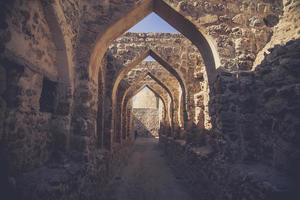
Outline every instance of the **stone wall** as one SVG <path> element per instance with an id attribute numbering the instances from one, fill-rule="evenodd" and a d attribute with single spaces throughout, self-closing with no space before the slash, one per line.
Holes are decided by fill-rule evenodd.
<path id="1" fill-rule="evenodd" d="M 5 29 L 6 40 L 4 42 L 6 43 L 5 48 L 6 54 L 11 57 L 15 59 L 19 60 L 19 62 L 25 63 L 29 66 L 34 70 L 42 73 L 54 80 L 58 78 L 58 70 L 56 67 L 56 56 L 55 47 L 51 33 L 45 17 L 42 4 L 38 1 L 33 1 L 29 3 L 24 3 L 26 2 L 20 0 L 15 0 L 10 10 L 10 12 L 14 14 L 6 19 L 5 23 L 8 29 Z"/>
<path id="2" fill-rule="evenodd" d="M 134 108 L 133 111 L 132 116 L 133 114 L 133 125 L 134 123 L 133 130 L 132 130 L 134 133 L 137 132 L 138 136 L 158 137 L 159 121 L 159 113 L 158 109 L 144 108 Z"/>
<path id="3" fill-rule="evenodd" d="M 61 6 L 56 2 L 34 1 L 26 2 L 21 0 L 9 1 L 5 1 L 1 2 L 1 27 L 0 36 L 1 49 L 0 60 L 2 66 L 1 77 L 4 78 L 3 91 L 1 105 L 6 105 L 6 110 L 2 109 L 2 113 L 6 120 L 1 122 L 5 128 L 3 132 L 3 139 L 10 141 L 7 147 L 12 154 L 10 155 L 11 169 L 12 173 L 16 173 L 20 171 L 32 169 L 43 164 L 49 158 L 53 146 L 58 145 L 56 150 L 66 150 L 68 144 L 67 140 L 70 130 L 70 109 L 72 94 L 72 90 L 71 81 L 72 77 L 69 73 L 68 61 L 72 60 L 67 52 L 72 52 L 72 48 L 66 48 L 68 41 L 70 35 L 68 31 L 69 26 L 59 27 L 64 25 L 64 16 L 60 13 Z M 43 102 L 47 97 L 43 99 L 42 90 L 48 90 L 43 80 L 47 80 L 55 85 L 53 91 L 54 95 L 50 102 Z M 45 111 L 42 106 L 50 104 L 51 110 Z M 16 123 L 15 128 L 11 125 Z"/>
<path id="4" fill-rule="evenodd" d="M 264 54 L 267 53 L 271 53 L 267 50 L 277 45 L 283 45 L 292 39 L 296 39 L 300 37 L 300 28 L 299 5 L 300 7 L 299 1 L 295 0 L 283 0 L 283 13 L 280 17 L 279 23 L 274 27 L 274 33 L 271 38 L 270 41 L 265 46 L 259 53 L 256 58 L 254 65 L 254 69 L 264 58 Z"/>
<path id="5" fill-rule="evenodd" d="M 299 183 L 300 179 L 298 170 L 299 166 L 299 141 L 298 137 L 299 127 L 299 70 L 299 39 L 295 40 L 291 40 L 285 44 L 276 46 L 269 50 L 270 54 L 265 56 L 261 64 L 256 67 L 255 71 L 234 73 L 222 72 L 218 75 L 212 91 L 213 95 L 210 105 L 213 120 L 216 113 L 220 116 L 212 130 L 199 132 L 201 141 L 196 145 L 164 136 L 160 136 L 161 145 L 174 168 L 176 174 L 190 185 L 195 194 L 205 196 L 210 199 L 298 199 L 299 193 L 295 187 Z M 198 193 L 205 188 L 206 193 Z"/>
<path id="6" fill-rule="evenodd" d="M 40 112 L 40 98 L 43 86 L 43 77 L 30 69 L 11 62 L 2 62 L 2 67 L 4 74 L 2 74 L 6 80 L 4 87 L 3 93 L 1 97 L 2 105 L 5 105 L 3 111 L 5 117 L 2 122 L 3 124 L 2 141 L 5 145 L 3 150 L 7 155 L 7 161 L 11 174 L 15 174 L 32 169 L 41 165 L 48 159 L 51 151 L 51 147 L 52 135 L 50 130 L 51 120 L 51 112 Z"/>
<path id="7" fill-rule="evenodd" d="M 81 90 L 80 95 L 85 98 L 80 99 L 80 104 L 72 106 L 74 83 L 74 50 L 76 46 L 80 11 L 78 2 L 72 1 L 29 1 L 16 0 L 11 2 L 1 1 L 0 54 L 0 158 L 0 185 L 6 186 L 0 189 L 1 195 L 10 199 L 40 199 L 79 198 L 87 190 L 81 186 L 94 185 L 90 176 L 94 175 L 100 177 L 101 187 L 106 184 L 120 166 L 124 163 L 130 149 L 130 141 L 112 152 L 106 152 L 96 148 L 98 138 L 90 137 L 91 141 L 86 140 L 86 136 L 81 137 L 83 132 L 95 132 L 96 128 L 91 125 L 96 119 L 97 115 L 91 115 L 94 108 L 82 104 L 93 102 L 94 94 L 88 96 L 87 91 L 91 91 L 92 85 L 86 90 Z M 55 85 L 53 102 L 42 102 L 43 91 L 50 89 L 43 84 L 45 79 Z M 92 119 L 86 130 L 82 119 L 87 116 Z M 70 127 L 72 118 L 71 114 L 76 111 L 79 115 L 73 116 L 79 120 L 73 122 L 73 128 Z M 50 110 L 44 111 L 40 106 L 53 105 Z M 87 152 L 86 149 L 87 142 L 91 142 Z M 77 85 L 76 91 L 81 87 Z M 97 107 L 97 103 L 93 104 Z"/>
<path id="8" fill-rule="evenodd" d="M 115 41 L 105 40 L 100 45 L 95 43 L 116 21 L 127 16 L 129 12 L 143 2 L 134 0 L 106 1 L 93 0 L 85 1 L 74 0 L 38 1 L 13 0 L 0 2 L 0 168 L 0 182 L 11 190 L 0 189 L 15 195 L 21 192 L 17 199 L 92 199 L 97 197 L 98 188 L 103 188 L 121 166 L 130 151 L 131 138 L 115 143 L 112 133 L 112 89 L 118 72 L 139 55 L 147 50 L 152 49 L 177 70 L 182 76 L 188 92 L 188 105 L 191 119 L 203 120 L 203 110 L 211 116 L 212 127 L 210 131 L 189 125 L 183 133 L 196 135 L 197 141 L 192 143 L 161 137 L 167 157 L 172 163 L 176 163 L 175 169 L 195 190 L 202 191 L 205 187 L 209 193 L 203 194 L 212 199 L 281 199 L 289 196 L 290 181 L 299 180 L 299 100 L 299 12 L 299 2 L 295 0 L 278 0 L 271 1 L 259 0 L 252 1 L 238 0 L 187 1 L 175 0 L 165 0 L 175 10 L 179 12 L 205 34 L 220 57 L 220 63 L 227 71 L 218 70 L 216 79 L 208 90 L 207 79 L 201 55 L 192 43 L 178 34 L 136 34 L 130 33 L 120 36 L 126 30 L 110 29 L 111 32 L 121 37 Z M 58 92 L 54 104 L 53 112 L 41 112 L 41 102 L 45 80 L 57 82 Z M 93 60 L 93 54 L 96 50 L 104 54 L 94 58 L 102 63 L 100 73 L 93 74 Z M 240 72 L 251 70 L 257 55 L 257 64 L 264 60 L 253 72 Z M 275 47 L 267 57 L 261 55 L 270 47 Z M 126 82 L 122 82 L 119 95 L 124 94 Z M 102 116 L 103 127 L 97 123 Z"/>
<path id="9" fill-rule="evenodd" d="M 299 57 L 300 53 L 300 40 L 290 40 L 287 44 L 275 47 L 269 50 L 270 52 L 261 64 L 257 66 L 254 75 L 255 84 L 254 85 L 253 91 L 255 102 L 255 115 L 257 120 L 256 129 L 255 131 L 259 133 L 259 139 L 257 143 L 260 144 L 261 149 L 255 148 L 261 152 L 261 160 L 266 163 L 277 168 L 288 172 L 295 176 L 300 176 L 296 169 L 299 168 L 300 162 L 299 133 L 300 118 L 299 105 L 300 107 L 299 97 L 299 79 L 300 75 L 299 70 L 300 62 Z"/>
<path id="10" fill-rule="evenodd" d="M 220 57 L 221 65 L 230 71 L 245 70 L 251 69 L 256 55 L 265 45 L 269 41 L 273 31 L 272 27 L 277 24 L 279 16 L 282 10 L 282 4 L 281 0 L 278 0 L 270 2 L 257 0 L 255 1 L 246 1 L 242 0 L 236 1 L 210 1 L 194 0 L 189 2 L 177 0 L 170 3 L 173 7 L 189 19 L 202 31 L 208 35 L 213 39 Z"/>
<path id="11" fill-rule="evenodd" d="M 129 85 L 133 85 L 135 82 L 149 73 L 153 75 L 167 86 L 172 93 L 174 97 L 177 104 L 179 103 L 179 102 L 177 98 L 180 98 L 180 93 L 182 93 L 182 90 L 178 81 L 170 72 L 157 62 L 153 61 L 144 61 L 139 64 L 130 70 L 126 76 L 123 80 L 127 82 Z"/>

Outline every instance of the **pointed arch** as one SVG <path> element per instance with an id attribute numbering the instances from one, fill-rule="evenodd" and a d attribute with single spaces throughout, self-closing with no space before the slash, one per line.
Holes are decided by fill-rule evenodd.
<path id="1" fill-rule="evenodd" d="M 164 109 L 164 114 L 163 119 L 166 123 L 167 113 L 168 115 L 167 110 L 165 99 L 157 92 L 148 84 L 144 84 L 137 89 L 137 90 L 132 93 L 128 94 L 131 89 L 135 89 L 136 86 L 137 88 L 137 84 L 135 85 L 130 87 L 127 91 L 128 91 L 127 94 L 124 94 L 122 102 L 122 109 L 121 113 L 122 113 L 127 109 L 129 101 L 142 90 L 145 88 L 147 88 L 157 96 L 162 101 Z M 127 121 L 126 116 L 125 114 L 125 119 L 123 119 L 123 115 L 121 115 L 121 121 L 122 127 L 126 127 L 126 124 L 125 124 Z M 122 128 L 121 130 L 121 134 L 123 137 L 127 135 L 126 132 L 127 131 L 126 129 Z M 125 134 L 122 132 L 125 130 Z"/>
<path id="2" fill-rule="evenodd" d="M 138 82 L 141 80 L 145 79 L 148 76 L 161 86 L 167 92 L 171 99 L 171 123 L 171 130 L 173 130 L 174 122 L 174 98 L 171 92 L 167 86 L 161 81 L 152 74 L 149 71 L 148 73 L 143 76 L 145 77 L 140 78 Z M 122 109 L 122 107 L 118 108 L 118 104 L 116 102 L 114 105 L 113 103 L 112 114 L 112 133 L 114 134 L 113 137 L 115 137 L 116 141 L 121 141 L 119 137 L 120 137 L 120 131 L 119 133 L 120 127 L 119 125 L 118 127 L 117 121 L 118 113 L 119 109 Z"/>
<path id="3" fill-rule="evenodd" d="M 61 26 L 60 21 L 66 20 L 58 18 L 64 15 L 60 14 L 63 12 L 60 6 L 56 5 L 56 3 L 45 3 L 43 5 L 43 9 L 47 23 L 49 26 L 55 46 L 56 56 L 56 62 L 58 73 L 59 91 L 59 95 L 65 100 L 71 91 L 72 94 L 74 87 L 72 80 L 73 80 L 73 71 L 70 65 L 71 61 L 71 58 L 67 52 L 67 46 L 70 41 L 65 37 Z"/>
<path id="4" fill-rule="evenodd" d="M 56 116 L 56 120 L 60 120 L 60 117 L 70 116 L 72 111 L 73 98 L 74 88 L 74 73 L 72 53 L 72 48 L 68 48 L 73 44 L 64 32 L 63 25 L 67 23 L 61 7 L 57 1 L 54 1 L 50 3 L 41 3 L 42 7 L 46 21 L 51 31 L 52 40 L 55 46 L 55 64 L 57 68 L 58 73 L 58 77 L 57 100 L 55 111 Z M 71 117 L 63 126 L 59 123 L 55 125 L 55 129 L 62 129 L 58 132 L 64 132 L 66 139 L 62 145 L 64 150 L 68 151 L 71 147 L 71 128 L 67 128 L 66 126 L 71 126 Z M 56 138 L 55 141 L 63 142 L 60 139 Z"/>
<path id="5" fill-rule="evenodd" d="M 137 80 L 136 83 L 137 84 L 141 82 L 143 80 L 148 76 L 153 80 L 165 90 L 169 96 L 171 100 L 170 111 L 171 109 L 171 122 L 173 125 L 174 109 L 175 107 L 174 102 L 174 98 L 169 88 L 161 81 L 152 74 L 153 73 L 147 72 L 145 75 Z M 127 93 L 128 90 L 127 89 L 123 96 L 124 97 Z"/>
<path id="6" fill-rule="evenodd" d="M 212 82 L 215 78 L 216 73 L 216 69 L 219 64 L 219 57 L 215 47 L 210 39 L 202 33 L 199 30 L 195 25 L 181 14 L 175 10 L 169 5 L 162 0 L 145 0 L 139 3 L 124 16 L 113 24 L 103 32 L 98 35 L 96 42 L 93 49 L 91 53 L 89 65 L 89 76 L 93 79 L 97 79 L 97 76 L 101 61 L 109 45 L 118 37 L 122 34 L 140 21 L 145 17 L 153 11 L 185 36 L 197 47 L 201 54 L 203 58 L 205 65 L 209 82 Z"/>
<path id="7" fill-rule="evenodd" d="M 128 93 L 134 88 L 137 87 L 139 83 L 135 83 L 137 84 L 133 85 L 130 87 L 128 89 L 125 93 L 122 99 L 122 101 L 121 105 L 126 107 L 128 103 L 128 101 L 132 98 L 142 90 L 145 88 L 147 88 L 162 100 L 162 101 L 164 108 L 165 115 L 168 113 L 167 110 L 167 105 L 165 99 L 157 92 L 148 84 L 147 83 L 142 85 L 142 86 L 138 87 L 140 88 L 138 89 L 132 94 Z M 165 117 L 164 115 L 164 120 L 166 117 L 166 115 Z"/>
<path id="8" fill-rule="evenodd" d="M 185 126 L 185 122 L 189 121 L 188 120 L 187 99 L 187 91 L 184 79 L 180 72 L 157 54 L 154 50 L 150 49 L 137 56 L 137 57 L 129 64 L 119 72 L 116 78 L 113 86 L 112 97 L 113 103 L 112 101 L 113 107 L 116 103 L 116 98 L 118 89 L 121 81 L 125 76 L 128 72 L 144 60 L 147 56 L 151 56 L 165 69 L 176 78 L 179 83 L 180 86 L 182 91 L 182 97 L 181 101 L 182 103 L 181 107 L 183 112 L 183 126 Z"/>

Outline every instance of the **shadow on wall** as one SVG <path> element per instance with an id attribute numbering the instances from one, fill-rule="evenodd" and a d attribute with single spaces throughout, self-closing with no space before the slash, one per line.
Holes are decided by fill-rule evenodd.
<path id="1" fill-rule="evenodd" d="M 255 105 L 256 103 L 255 115 L 257 120 L 256 127 L 256 131 L 260 133 L 260 139 L 259 137 L 260 146 L 259 150 L 261 155 L 261 160 L 281 170 L 286 171 L 294 177 L 297 177 L 300 181 L 300 175 L 299 171 L 300 163 L 300 82 L 300 39 L 290 41 L 284 45 L 277 45 L 273 48 L 269 50 L 270 54 L 266 56 L 263 62 L 256 68 L 254 80 L 255 80 Z M 244 138 L 250 138 L 246 131 L 244 131 Z"/>
<path id="2" fill-rule="evenodd" d="M 133 121 L 134 125 L 133 130 L 133 134 L 134 134 L 136 130 L 137 132 L 137 136 L 140 137 L 158 137 L 158 133 L 159 125 L 159 124 L 157 124 L 158 126 L 154 127 L 153 127 L 150 129 L 141 120 L 134 116 L 133 117 Z"/>
<path id="3" fill-rule="evenodd" d="M 265 58 L 255 71 L 241 72 L 234 74 L 225 72 L 219 75 L 214 87 L 213 93 L 222 97 L 215 105 L 215 109 L 222 108 L 220 112 L 220 120 L 221 128 L 220 135 L 211 134 L 202 146 L 191 148 L 190 143 L 181 143 L 170 137 L 161 136 L 160 141 L 168 159 L 174 167 L 176 173 L 182 174 L 182 180 L 189 184 L 195 195 L 214 200 L 250 199 L 271 200 L 298 200 L 300 196 L 299 192 L 300 176 L 299 170 L 300 166 L 300 59 L 300 38 L 281 45 L 275 46 Z M 189 129 L 193 130 L 193 123 Z"/>

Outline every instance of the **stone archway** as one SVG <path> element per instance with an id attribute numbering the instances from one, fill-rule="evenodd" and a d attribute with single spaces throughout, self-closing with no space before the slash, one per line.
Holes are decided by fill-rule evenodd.
<path id="1" fill-rule="evenodd" d="M 64 115 L 68 115 L 70 112 L 71 103 L 69 98 L 72 96 L 74 89 L 73 77 L 74 75 L 73 69 L 71 68 L 71 64 L 72 60 L 71 56 L 67 49 L 71 44 L 70 40 L 65 35 L 62 29 L 62 26 L 58 23 L 66 23 L 64 18 L 62 12 L 61 8 L 54 3 L 53 4 L 43 3 L 43 8 L 45 13 L 45 17 L 49 26 L 56 49 L 56 63 L 58 71 L 58 92 L 59 98 L 58 107 L 55 111 L 59 114 Z"/>
<path id="2" fill-rule="evenodd" d="M 53 134 L 54 140 L 55 145 L 60 146 L 60 150 L 68 150 L 70 147 L 70 141 L 71 119 L 73 99 L 73 95 L 75 87 L 74 82 L 74 75 L 73 60 L 72 55 L 73 53 L 72 42 L 66 33 L 67 28 L 62 26 L 67 24 L 61 5 L 58 4 L 58 2 L 53 2 L 51 3 L 42 3 L 43 12 L 45 13 L 45 18 L 50 29 L 54 45 L 55 45 L 55 53 L 56 57 L 55 64 L 57 67 L 58 74 L 57 85 L 55 109 L 51 121 L 51 129 L 55 130 Z"/>
<path id="3" fill-rule="evenodd" d="M 187 107 L 187 88 L 182 74 L 176 68 L 172 66 L 166 61 L 157 53 L 153 50 L 150 49 L 142 53 L 138 56 L 129 64 L 119 72 L 117 76 L 113 87 L 112 96 L 113 101 L 114 101 L 115 96 L 117 96 L 117 91 L 120 83 L 124 76 L 133 68 L 143 61 L 147 56 L 151 56 L 165 69 L 176 78 L 180 85 L 182 92 L 182 100 L 181 100 L 183 103 L 182 107 L 183 113 L 183 122 L 187 121 L 189 117 Z M 114 102 L 113 102 L 113 104 L 114 106 Z"/>
<path id="4" fill-rule="evenodd" d="M 116 122 L 119 121 L 119 118 L 121 115 L 122 104 L 118 103 L 116 103 L 114 108 L 113 109 L 113 122 L 112 124 L 113 128 L 113 132 L 114 134 L 109 137 L 115 137 L 112 141 L 121 142 L 121 138 L 120 131 L 119 131 L 121 127 L 120 123 L 117 124 Z M 149 71 L 148 73 L 144 75 L 145 76 L 141 78 L 136 82 L 138 83 L 142 81 L 144 79 L 149 76 L 152 79 L 157 83 L 167 92 L 171 99 L 171 127 L 175 126 L 174 125 L 174 98 L 169 88 L 160 80 L 152 74 Z M 106 140 L 109 140 L 107 137 Z M 172 129 L 173 131 L 173 128 Z"/>
<path id="5" fill-rule="evenodd" d="M 137 5 L 137 6 L 107 29 L 103 32 L 98 35 L 97 40 L 91 54 L 89 66 L 89 76 L 94 80 L 96 80 L 101 61 L 108 47 L 112 42 L 112 41 L 118 37 L 127 30 L 145 17 L 152 12 L 154 12 L 160 16 L 184 35 L 191 40 L 194 45 L 198 48 L 204 60 L 208 77 L 209 82 L 213 81 L 216 74 L 216 69 L 219 64 L 219 59 L 217 53 L 214 49 L 212 44 L 198 29 L 194 24 L 187 19 L 172 8 L 166 3 L 162 0 L 145 0 Z"/>
<path id="6" fill-rule="evenodd" d="M 123 110 L 125 106 L 126 108 L 128 104 L 128 102 L 131 98 L 137 94 L 142 90 L 145 88 L 147 88 L 151 91 L 157 96 L 160 98 L 163 104 L 164 108 L 164 114 L 165 112 L 163 119 L 166 120 L 167 120 L 168 109 L 167 108 L 167 103 L 166 99 L 162 97 L 162 95 L 158 92 L 148 83 L 138 84 L 137 82 L 137 84 L 132 86 L 127 90 L 122 99 L 122 108 Z M 136 89 L 137 88 L 139 89 Z"/>
<path id="7" fill-rule="evenodd" d="M 127 30 L 152 12 L 154 12 L 160 16 L 178 30 L 192 42 L 198 49 L 204 59 L 208 81 L 213 82 L 216 76 L 216 66 L 219 66 L 219 57 L 217 52 L 213 46 L 214 46 L 199 30 L 193 23 L 175 10 L 169 5 L 162 0 L 145 0 L 137 4 L 123 16 L 118 19 L 109 27 L 105 29 L 100 29 L 101 25 L 95 25 L 92 30 L 86 30 L 88 23 L 83 25 L 82 32 L 85 36 L 84 41 L 77 47 L 80 49 L 85 49 L 79 55 L 77 65 L 79 73 L 77 77 L 78 85 L 79 91 L 88 89 L 83 85 L 86 84 L 92 88 L 97 86 L 99 70 L 104 67 L 100 64 L 109 46 L 113 41 Z M 114 127 L 114 118 L 112 115 L 112 122 L 107 122 L 109 127 L 105 130 L 109 136 L 113 131 L 110 127 Z M 94 19 L 85 16 L 84 18 L 90 22 L 95 23 Z M 188 119 L 188 115 L 184 113 L 184 122 Z M 86 72 L 86 62 L 88 58 L 88 68 Z M 106 146 L 111 146 L 110 144 Z M 114 114 L 113 110 L 112 114 Z"/>
<path id="8" fill-rule="evenodd" d="M 170 123 L 171 121 L 171 110 L 173 109 L 171 99 L 174 99 L 174 97 L 169 94 L 167 90 L 166 90 L 158 83 L 150 77 L 150 80 L 147 79 L 148 73 L 150 73 L 151 72 L 147 72 L 143 77 L 136 80 L 133 84 L 129 86 L 123 94 L 121 102 L 122 107 L 123 106 L 128 103 L 126 103 L 128 99 L 126 99 L 127 96 L 133 92 L 137 91 L 136 90 L 144 85 L 147 85 L 149 89 L 163 100 L 163 103 L 165 107 L 166 108 L 165 113 L 168 114 L 168 119 Z"/>
<path id="9" fill-rule="evenodd" d="M 168 121 L 167 116 L 169 109 L 167 109 L 167 106 L 166 101 L 162 96 L 161 94 L 151 87 L 149 83 L 141 84 L 143 85 L 137 84 L 135 85 L 130 87 L 126 92 L 128 93 L 123 95 L 122 106 L 121 114 L 122 112 L 121 118 L 122 130 L 121 128 L 123 139 L 126 139 L 126 135 L 128 135 L 126 131 L 128 130 L 124 127 L 126 127 L 129 125 L 127 124 L 129 120 L 127 118 L 128 116 L 123 114 L 125 113 L 125 112 L 128 108 L 128 104 L 131 99 L 137 94 L 145 88 L 147 88 L 152 92 L 162 101 L 164 109 L 163 115 L 162 119 L 163 117 L 164 122 Z M 139 89 L 136 89 L 137 88 Z"/>
<path id="10" fill-rule="evenodd" d="M 152 50 L 148 50 L 136 58 L 128 65 L 120 71 L 116 77 L 116 80 L 113 86 L 112 97 L 112 126 L 115 127 L 116 117 L 116 110 L 117 98 L 118 94 L 117 94 L 119 87 L 121 81 L 126 74 L 133 68 L 137 65 L 149 55 L 151 56 L 169 72 L 176 78 L 179 83 L 181 87 L 182 93 L 182 101 L 181 99 L 182 104 L 179 108 L 179 112 L 182 108 L 183 114 L 182 112 L 183 116 L 179 115 L 184 126 L 188 119 L 187 102 L 187 95 L 185 82 L 183 80 L 182 76 L 179 72 L 156 53 Z M 154 78 L 156 76 L 150 75 Z M 173 103 L 174 99 L 172 99 Z M 172 118 L 173 120 L 173 116 L 172 114 Z"/>

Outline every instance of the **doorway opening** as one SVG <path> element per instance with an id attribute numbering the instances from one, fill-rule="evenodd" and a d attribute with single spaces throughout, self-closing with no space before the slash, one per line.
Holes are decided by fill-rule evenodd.
<path id="1" fill-rule="evenodd" d="M 151 89 L 146 86 L 132 98 L 132 105 L 133 127 L 133 132 L 139 137 L 152 137 L 157 138 L 159 137 L 159 133 L 158 133 L 161 121 L 162 121 L 163 117 L 164 106 L 162 101 Z"/>

